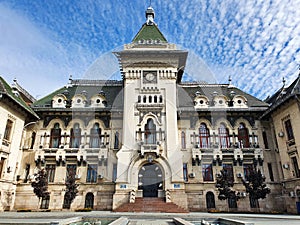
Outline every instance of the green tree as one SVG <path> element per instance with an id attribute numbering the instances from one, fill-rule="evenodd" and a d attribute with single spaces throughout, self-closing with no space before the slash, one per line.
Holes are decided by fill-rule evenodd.
<path id="1" fill-rule="evenodd" d="M 48 182 L 47 173 L 45 169 L 41 169 L 36 173 L 34 175 L 34 179 L 31 183 L 31 185 L 35 194 L 39 199 L 39 201 L 38 206 L 39 206 L 42 199 L 46 197 L 49 197 L 50 193 L 48 191 Z"/>
<path id="2" fill-rule="evenodd" d="M 236 191 L 233 190 L 233 186 L 234 184 L 231 178 L 227 172 L 226 170 L 222 169 L 218 175 L 217 177 L 216 188 L 217 188 L 219 192 L 218 199 L 223 200 L 230 199 L 234 199 L 238 200 L 240 198 L 236 195 Z"/>
<path id="3" fill-rule="evenodd" d="M 64 208 L 70 208 L 70 206 L 73 201 L 77 195 L 78 193 L 78 184 L 76 184 L 75 174 L 71 171 L 67 174 L 66 183 L 65 181 L 66 188 L 66 192 L 64 198 Z"/>
<path id="4" fill-rule="evenodd" d="M 256 168 L 257 167 L 252 167 L 249 172 L 249 176 L 248 174 L 242 181 L 246 189 L 246 192 L 249 193 L 249 196 L 251 204 L 253 204 L 253 207 L 255 207 L 255 201 L 266 198 L 267 194 L 268 194 L 272 191 L 267 186 L 265 183 L 265 179 L 266 179 L 261 172 L 261 170 Z"/>

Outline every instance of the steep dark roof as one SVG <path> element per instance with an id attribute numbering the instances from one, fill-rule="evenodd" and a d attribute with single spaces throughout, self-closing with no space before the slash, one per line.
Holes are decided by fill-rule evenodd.
<path id="1" fill-rule="evenodd" d="M 146 23 L 145 23 L 133 39 L 132 43 L 133 42 L 146 41 L 158 41 L 162 43 L 167 43 L 167 41 L 163 34 L 161 32 L 158 28 L 156 24 L 147 25 Z"/>
<path id="2" fill-rule="evenodd" d="M 110 80 L 106 81 L 102 80 L 73 80 L 72 83 L 57 90 L 44 97 L 33 103 L 32 107 L 35 109 L 42 108 L 48 108 L 46 109 L 52 108 L 52 101 L 53 97 L 59 94 L 63 94 L 67 99 L 70 103 L 75 94 L 80 94 L 84 93 L 88 100 L 93 96 L 100 93 L 104 93 L 107 102 L 107 106 L 104 110 L 117 109 L 122 109 L 123 105 L 123 95 L 122 88 L 123 90 L 123 85 L 122 81 L 118 81 Z"/>
<path id="3" fill-rule="evenodd" d="M 20 94 L 17 90 L 18 89 L 13 90 L 13 89 L 0 75 L 0 94 L 3 96 L 1 97 L 5 96 L 10 100 L 17 104 L 20 108 L 24 110 L 31 116 L 32 116 L 37 119 L 38 117 L 36 113 L 30 108 L 22 98 Z"/>
<path id="4" fill-rule="evenodd" d="M 295 97 L 300 96 L 300 73 L 299 75 L 292 83 L 292 84 L 287 87 L 284 87 L 284 86 L 278 90 L 275 94 L 265 100 L 266 102 L 270 104 L 270 106 L 268 110 L 263 114 L 263 117 L 268 115 L 290 99 Z"/>
<path id="5" fill-rule="evenodd" d="M 179 100 L 178 105 L 179 109 L 194 110 L 194 99 L 196 96 L 196 92 L 207 97 L 210 101 L 214 98 L 214 93 L 217 93 L 217 95 L 223 95 L 230 99 L 232 90 L 236 94 L 234 95 L 239 95 L 244 96 L 247 100 L 247 104 L 248 108 L 240 108 L 228 107 L 223 110 L 233 110 L 233 111 L 237 110 L 242 111 L 244 110 L 249 111 L 253 110 L 254 111 L 262 111 L 267 109 L 268 104 L 264 102 L 249 94 L 248 94 L 234 86 L 226 84 L 204 84 L 193 82 L 188 83 L 182 83 L 178 85 L 178 94 Z M 205 110 L 213 110 L 212 108 L 206 109 Z M 198 109 L 201 110 L 203 109 Z"/>

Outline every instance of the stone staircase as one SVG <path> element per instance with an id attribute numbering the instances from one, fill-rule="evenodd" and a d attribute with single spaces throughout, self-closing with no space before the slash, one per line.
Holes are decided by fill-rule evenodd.
<path id="1" fill-rule="evenodd" d="M 118 212 L 155 212 L 176 213 L 188 213 L 188 210 L 184 209 L 177 205 L 171 202 L 168 203 L 164 201 L 164 198 L 155 198 L 149 197 L 151 198 L 147 198 L 143 197 L 145 198 L 135 198 L 135 202 L 133 203 L 125 203 L 113 211 Z"/>

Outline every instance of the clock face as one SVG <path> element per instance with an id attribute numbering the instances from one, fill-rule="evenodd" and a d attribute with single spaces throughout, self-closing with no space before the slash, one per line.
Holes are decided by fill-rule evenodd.
<path id="1" fill-rule="evenodd" d="M 155 77 L 153 73 L 147 73 L 146 75 L 146 79 L 149 81 L 153 81 Z"/>
<path id="2" fill-rule="evenodd" d="M 144 71 L 144 76 L 143 74 L 144 80 L 143 78 L 144 83 L 155 83 L 157 82 L 157 78 L 156 71 Z"/>

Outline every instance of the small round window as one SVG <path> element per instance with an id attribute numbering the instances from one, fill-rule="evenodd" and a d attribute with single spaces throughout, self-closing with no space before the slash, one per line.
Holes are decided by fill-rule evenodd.
<path id="1" fill-rule="evenodd" d="M 58 100 L 58 103 L 61 103 L 62 101 L 62 99 L 60 97 Z"/>
<path id="2" fill-rule="evenodd" d="M 243 103 L 242 102 L 240 99 L 236 102 L 239 104 Z"/>
<path id="3" fill-rule="evenodd" d="M 219 104 L 223 104 L 223 100 L 219 100 Z"/>
<path id="4" fill-rule="evenodd" d="M 81 103 L 81 99 L 77 99 L 77 103 Z"/>
<path id="5" fill-rule="evenodd" d="M 101 102 L 100 99 L 97 99 L 96 102 L 98 104 Z"/>
<path id="6" fill-rule="evenodd" d="M 199 101 L 200 104 L 204 104 L 204 101 L 202 100 Z"/>

